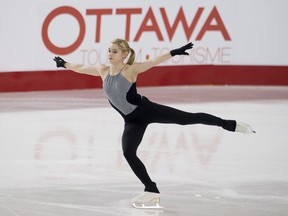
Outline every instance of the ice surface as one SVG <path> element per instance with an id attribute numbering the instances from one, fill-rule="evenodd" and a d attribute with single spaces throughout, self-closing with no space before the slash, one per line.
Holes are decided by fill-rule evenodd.
<path id="1" fill-rule="evenodd" d="M 187 86 L 183 87 L 139 88 L 139 92 L 154 101 L 192 112 L 207 112 L 224 118 L 240 120 L 249 123 L 257 133 L 249 135 L 228 132 L 219 128 L 200 125 L 187 126 L 152 124 L 148 128 L 138 152 L 153 180 L 156 181 L 161 192 L 161 204 L 165 207 L 163 211 L 133 209 L 131 200 L 143 191 L 143 187 L 135 176 L 122 156 L 121 145 L 121 136 L 123 129 L 123 120 L 109 105 L 101 90 L 60 91 L 19 93 L 0 93 L 0 216 L 108 216 L 153 215 L 174 216 L 178 215 L 211 216 L 241 216 L 280 216 L 288 215 L 288 87 L 245 87 Z"/>

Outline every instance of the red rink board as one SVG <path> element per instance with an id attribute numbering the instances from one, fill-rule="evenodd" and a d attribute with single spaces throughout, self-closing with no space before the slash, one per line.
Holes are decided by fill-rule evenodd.
<path id="1" fill-rule="evenodd" d="M 187 66 L 161 66 L 153 68 L 139 76 L 137 84 L 139 86 L 156 86 L 179 85 L 288 85 L 288 66 L 257 66 L 205 65 Z M 100 78 L 76 73 L 70 71 L 61 70 L 57 71 L 43 71 L 21 72 L 0 72 L 0 92 L 30 91 L 49 90 L 85 89 L 90 88 L 102 88 L 102 83 Z"/>

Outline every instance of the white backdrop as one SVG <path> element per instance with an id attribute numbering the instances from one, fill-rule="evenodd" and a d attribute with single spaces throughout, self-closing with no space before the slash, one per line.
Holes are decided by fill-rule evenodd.
<path id="1" fill-rule="evenodd" d="M 189 41 L 195 42 L 195 46 L 189 57 L 176 57 L 165 63 L 169 65 L 180 64 L 220 64 L 243 65 L 288 65 L 287 53 L 288 45 L 288 15 L 287 10 L 288 2 L 284 0 L 224 0 L 218 1 L 198 0 L 192 1 L 188 0 L 176 1 L 169 0 L 165 1 L 118 1 L 114 0 L 106 1 L 93 1 L 83 0 L 79 1 L 33 0 L 22 1 L 18 0 L 12 0 L 0 2 L 0 25 L 1 29 L 0 40 L 0 71 L 55 70 L 55 65 L 52 59 L 54 55 L 60 55 L 69 61 L 87 64 L 106 64 L 106 51 L 110 41 L 116 37 L 128 39 L 131 47 L 135 49 L 137 56 L 137 61 L 145 60 L 173 48 L 184 45 Z M 80 33 L 83 33 L 76 47 L 68 51 L 64 49 L 75 43 Z M 50 46 L 44 43 L 50 41 Z M 60 48 L 55 51 L 55 47 Z"/>

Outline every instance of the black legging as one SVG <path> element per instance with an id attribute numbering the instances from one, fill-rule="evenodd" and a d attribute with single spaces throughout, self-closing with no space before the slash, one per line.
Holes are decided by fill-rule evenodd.
<path id="1" fill-rule="evenodd" d="M 145 191 L 159 193 L 159 190 L 157 188 L 156 183 L 151 180 L 144 165 L 141 161 L 136 154 L 137 149 L 142 140 L 143 136 L 148 124 L 153 123 L 171 123 L 183 125 L 192 124 L 197 124 L 214 125 L 219 126 L 227 130 L 231 131 L 235 131 L 236 125 L 236 121 L 232 120 L 224 120 L 218 117 L 209 114 L 203 113 L 190 113 L 179 110 L 166 106 L 161 105 L 150 101 L 145 97 L 143 97 L 141 104 L 131 113 L 126 116 L 122 115 L 125 121 L 125 126 L 122 138 L 122 147 L 124 156 L 135 174 L 141 181 L 145 186 Z"/>

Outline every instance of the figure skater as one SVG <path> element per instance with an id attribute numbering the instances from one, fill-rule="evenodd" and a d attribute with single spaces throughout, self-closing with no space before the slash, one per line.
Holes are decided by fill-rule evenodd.
<path id="1" fill-rule="evenodd" d="M 125 123 L 122 138 L 122 146 L 123 154 L 128 163 L 135 174 L 145 187 L 144 192 L 137 197 L 133 199 L 133 206 L 142 208 L 159 207 L 160 197 L 160 193 L 155 183 L 150 178 L 144 165 L 136 154 L 137 149 L 142 140 L 144 134 L 147 127 L 150 123 L 173 123 L 181 125 L 201 124 L 217 126 L 221 127 L 226 130 L 234 132 L 250 133 L 254 132 L 249 125 L 244 123 L 233 120 L 227 120 L 205 113 L 192 113 L 186 112 L 152 102 L 147 98 L 137 93 L 136 84 L 138 75 L 167 60 L 176 55 L 189 55 L 187 50 L 192 49 L 193 45 L 191 42 L 179 48 L 140 63 L 134 63 L 135 57 L 135 53 L 126 40 L 120 39 L 114 39 L 111 43 L 108 49 L 108 53 L 109 65 L 91 66 L 67 62 L 58 56 L 53 59 L 56 63 L 57 67 L 63 67 L 76 72 L 96 76 L 100 76 L 103 82 L 103 89 L 111 105 L 123 118 Z M 124 60 L 129 56 L 128 61 Z"/>

